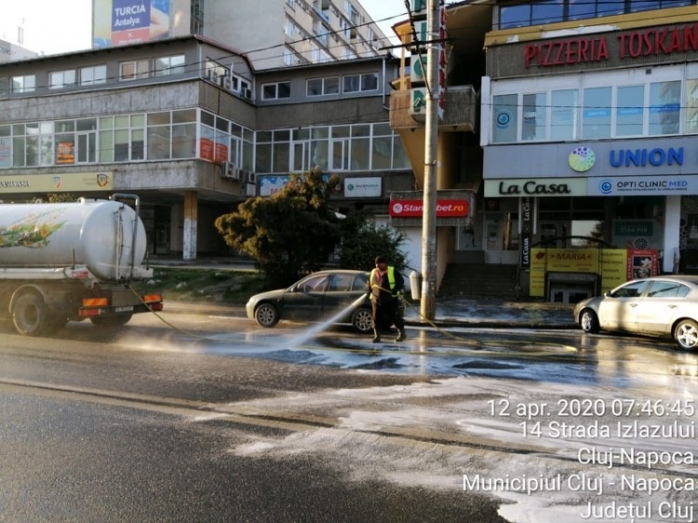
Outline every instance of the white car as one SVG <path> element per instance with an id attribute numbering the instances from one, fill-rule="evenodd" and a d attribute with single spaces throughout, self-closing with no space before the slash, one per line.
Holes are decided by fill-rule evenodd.
<path id="1" fill-rule="evenodd" d="M 698 275 L 665 275 L 632 280 L 600 296 L 587 299 L 576 304 L 574 311 L 575 322 L 586 332 L 595 333 L 601 330 L 612 332 L 624 332 L 642 335 L 673 338 L 681 349 L 690 350 L 698 349 Z"/>

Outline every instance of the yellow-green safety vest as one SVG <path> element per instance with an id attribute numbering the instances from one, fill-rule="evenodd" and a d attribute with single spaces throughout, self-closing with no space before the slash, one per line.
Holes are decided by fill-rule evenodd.
<path id="1" fill-rule="evenodd" d="M 395 268 L 392 266 L 388 266 L 387 269 L 390 288 L 390 291 L 392 295 L 396 284 L 395 275 Z M 371 273 L 370 278 L 370 283 L 372 291 L 374 287 L 380 287 L 380 283 L 375 283 L 375 279 L 374 277 L 378 270 L 374 268 Z"/>

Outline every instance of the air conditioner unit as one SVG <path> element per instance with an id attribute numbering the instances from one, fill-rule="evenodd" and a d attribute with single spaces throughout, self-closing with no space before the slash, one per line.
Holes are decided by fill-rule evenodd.
<path id="1" fill-rule="evenodd" d="M 218 78 L 218 85 L 223 88 L 230 91 L 232 83 L 230 79 L 226 76 L 222 76 Z"/>
<path id="2" fill-rule="evenodd" d="M 218 80 L 218 76 L 215 71 L 214 69 L 207 69 L 205 73 L 205 78 L 210 81 L 216 83 Z"/>
<path id="3" fill-rule="evenodd" d="M 255 184 L 256 182 L 256 174 L 253 172 L 247 171 L 243 171 L 244 175 L 243 174 L 243 178 L 247 184 Z"/>
<path id="4" fill-rule="evenodd" d="M 236 180 L 241 180 L 241 170 L 234 164 L 230 162 L 223 162 L 221 165 L 221 169 L 220 173 L 221 177 L 228 178 Z"/>

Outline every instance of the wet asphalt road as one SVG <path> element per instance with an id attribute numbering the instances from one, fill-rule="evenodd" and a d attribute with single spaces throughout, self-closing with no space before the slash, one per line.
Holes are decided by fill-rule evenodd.
<path id="1" fill-rule="evenodd" d="M 535 397 L 553 400 L 571 393 L 613 397 L 655 397 L 658 391 L 692 398 L 698 388 L 696 354 L 677 353 L 672 344 L 654 340 L 583 335 L 577 331 L 537 332 L 468 329 L 445 332 L 410 329 L 408 343 L 372 345 L 369 340 L 340 328 L 308 335 L 308 329 L 294 324 L 266 331 L 245 320 L 177 315 L 167 325 L 139 316 L 118 335 L 102 335 L 88 324 L 72 324 L 50 339 L 22 339 L 0 324 L 3 341 L 0 350 L 0 521 L 232 521 L 491 522 L 518 521 L 517 516 L 500 517 L 502 506 L 518 507 L 491 496 L 462 490 L 462 475 L 469 471 L 514 470 L 518 462 L 534 475 L 542 461 L 549 470 L 552 439 L 541 446 L 515 441 L 482 413 L 482 406 L 493 398 Z M 541 507 L 530 508 L 541 517 L 529 521 L 548 522 Z M 525 462 L 524 457 L 541 452 L 534 462 Z"/>
<path id="2" fill-rule="evenodd" d="M 261 418 L 240 422 L 208 415 L 208 406 L 274 397 L 291 390 L 299 393 L 335 387 L 357 388 L 402 385 L 425 381 L 425 377 L 362 375 L 330 367 L 301 366 L 271 360 L 211 354 L 206 342 L 177 334 L 169 341 L 158 328 L 142 327 L 135 320 L 132 337 L 97 336 L 89 324 L 71 325 L 52 339 L 26 339 L 4 331 L 0 354 L 0 520 L 4 522 L 268 522 L 424 522 L 465 521 L 504 522 L 496 513 L 498 504 L 481 496 L 466 496 L 458 489 L 434 489 L 390 483 L 369 472 L 356 479 L 350 466 L 308 452 L 285 457 L 240 455 L 235 448 L 262 438 L 282 439 L 298 431 L 291 425 Z"/>

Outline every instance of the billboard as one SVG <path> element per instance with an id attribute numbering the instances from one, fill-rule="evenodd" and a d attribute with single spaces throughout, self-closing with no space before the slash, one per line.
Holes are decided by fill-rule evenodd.
<path id="1" fill-rule="evenodd" d="M 171 37 L 171 0 L 93 0 L 93 48 L 100 48 L 139 43 Z"/>

